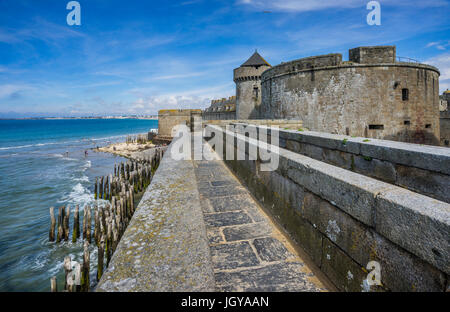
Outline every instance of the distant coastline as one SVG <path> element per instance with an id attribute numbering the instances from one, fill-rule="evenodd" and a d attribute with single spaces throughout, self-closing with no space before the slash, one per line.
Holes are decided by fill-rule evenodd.
<path id="1" fill-rule="evenodd" d="M 151 120 L 158 120 L 158 116 L 156 115 L 151 115 L 147 116 L 105 116 L 101 117 L 97 116 L 85 117 L 36 117 L 14 118 L 0 118 L 0 120 L 69 120 L 90 119 L 130 119 Z"/>

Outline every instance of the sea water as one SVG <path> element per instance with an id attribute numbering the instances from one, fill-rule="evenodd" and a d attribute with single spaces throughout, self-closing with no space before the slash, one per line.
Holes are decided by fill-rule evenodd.
<path id="1" fill-rule="evenodd" d="M 73 219 L 73 210 L 77 204 L 80 208 L 80 220 L 85 205 L 94 203 L 94 196 L 93 192 L 95 177 L 108 175 L 114 172 L 114 163 L 118 163 L 126 159 L 109 154 L 94 152 L 94 148 L 125 140 L 126 135 L 144 133 L 157 128 L 157 120 L 119 119 L 67 119 L 65 120 L 0 120 L 0 291 L 50 291 L 50 277 L 57 276 L 59 288 L 64 284 L 63 262 L 65 257 L 70 255 L 73 261 L 82 262 L 82 242 L 80 238 L 77 243 L 65 242 L 58 244 L 48 242 L 50 222 L 49 208 L 54 205 L 56 217 L 60 206 L 71 205 L 71 226 Z M 91 246 L 91 279 L 95 280 L 96 248 Z"/>

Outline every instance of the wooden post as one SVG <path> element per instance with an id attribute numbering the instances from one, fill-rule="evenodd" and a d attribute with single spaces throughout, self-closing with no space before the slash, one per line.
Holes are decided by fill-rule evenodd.
<path id="1" fill-rule="evenodd" d="M 86 232 L 86 238 L 89 243 L 91 242 L 91 223 L 92 225 L 91 218 L 91 209 L 89 205 L 87 205 L 87 215 Z"/>
<path id="2" fill-rule="evenodd" d="M 109 263 L 111 259 L 112 253 L 112 225 L 109 221 L 108 223 L 107 228 L 107 235 L 106 239 L 108 247 L 107 254 L 106 253 L 107 259 L 106 265 L 109 266 Z"/>
<path id="3" fill-rule="evenodd" d="M 51 224 L 49 234 L 49 240 L 50 242 L 54 242 L 55 240 L 55 233 L 56 221 L 54 213 L 54 207 L 50 207 L 50 212 Z"/>
<path id="4" fill-rule="evenodd" d="M 63 223 L 64 231 L 64 238 L 67 242 L 69 239 L 69 235 L 70 227 L 69 229 L 70 213 L 70 207 L 71 206 L 67 205 L 65 211 Z"/>
<path id="5" fill-rule="evenodd" d="M 79 237 L 80 236 L 79 221 L 79 207 L 80 206 L 76 205 L 74 213 L 73 234 L 72 232 L 72 242 L 75 243 Z"/>
<path id="6" fill-rule="evenodd" d="M 87 205 L 85 205 L 83 213 L 83 240 L 87 239 L 86 238 L 86 233 L 87 225 L 86 227 L 87 221 Z"/>
<path id="7" fill-rule="evenodd" d="M 118 233 L 117 229 L 116 218 L 113 218 L 112 221 L 112 254 L 115 252 L 118 242 Z"/>
<path id="8" fill-rule="evenodd" d="M 75 275 L 74 280 L 74 289 L 76 292 L 80 292 L 81 288 L 81 265 L 77 262 L 76 261 L 74 268 Z"/>
<path id="9" fill-rule="evenodd" d="M 105 177 L 104 188 L 103 195 L 103 199 L 107 199 L 108 197 L 108 176 Z"/>
<path id="10" fill-rule="evenodd" d="M 90 284 L 89 277 L 90 257 L 89 249 L 89 245 L 88 241 L 85 241 L 84 244 L 83 265 L 82 269 L 81 282 L 81 290 L 86 292 L 89 291 Z"/>
<path id="11" fill-rule="evenodd" d="M 72 288 L 73 283 L 71 284 L 69 280 L 69 276 L 72 271 L 71 258 L 72 257 L 68 256 L 64 258 L 64 263 L 65 277 L 64 290 L 71 291 L 71 286 Z M 71 278 L 70 276 L 70 280 L 72 280 Z"/>
<path id="12" fill-rule="evenodd" d="M 98 198 L 98 178 L 96 177 L 95 181 L 94 192 L 95 196 L 95 200 L 99 199 Z"/>
<path id="13" fill-rule="evenodd" d="M 57 280 L 55 276 L 51 278 L 51 292 L 57 292 Z"/>
<path id="14" fill-rule="evenodd" d="M 94 210 L 94 240 L 97 246 L 99 245 L 99 241 L 100 237 L 99 232 L 99 214 L 98 207 L 99 206 L 95 205 Z"/>
<path id="15" fill-rule="evenodd" d="M 63 224 L 65 207 L 63 206 L 62 205 L 59 209 L 58 224 L 57 241 L 58 244 L 64 237 L 64 233 Z"/>
<path id="16" fill-rule="evenodd" d="M 103 181 L 104 177 L 102 176 L 101 178 L 100 176 L 99 192 L 99 199 L 103 199 Z"/>
<path id="17" fill-rule="evenodd" d="M 104 262 L 104 256 L 105 242 L 104 235 L 102 235 L 100 239 L 100 241 L 98 245 L 98 260 L 97 277 L 97 281 L 101 281 L 100 280 L 103 274 Z"/>

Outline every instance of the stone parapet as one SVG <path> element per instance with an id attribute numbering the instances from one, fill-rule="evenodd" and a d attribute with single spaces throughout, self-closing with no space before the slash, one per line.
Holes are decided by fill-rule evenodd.
<path id="1" fill-rule="evenodd" d="M 450 205 L 446 203 L 379 180 L 319 161 L 284 148 L 278 148 L 279 166 L 277 170 L 270 172 L 260 170 L 261 160 L 227 160 L 226 163 L 247 186 L 255 197 L 275 218 L 291 236 L 311 257 L 320 268 L 341 291 L 445 291 L 450 270 Z M 371 261 L 377 261 L 381 267 L 381 286 L 370 286 L 367 279 L 370 269 L 367 264 Z M 429 168 L 437 168 L 440 159 L 447 159 L 444 152 L 438 152 L 431 158 L 431 150 L 424 149 L 420 157 L 428 157 L 428 162 L 435 162 L 427 165 L 417 159 L 413 162 Z M 247 150 L 258 145 L 257 140 L 243 136 L 239 134 L 230 147 L 236 148 L 239 141 L 245 142 Z M 390 146 L 399 160 L 406 161 L 408 152 L 407 146 Z M 387 155 L 386 148 L 379 142 L 372 146 L 373 156 Z M 361 142 L 353 141 L 344 148 L 357 152 L 368 148 Z M 331 137 L 326 137 L 321 139 L 328 144 L 339 144 Z M 217 131 L 232 133 L 218 126 L 211 126 Z M 420 154 L 420 150 L 409 151 L 411 155 Z M 286 136 L 306 135 L 287 132 Z M 441 172 L 446 170 L 441 163 Z M 224 145 L 231 143 L 224 140 Z"/>

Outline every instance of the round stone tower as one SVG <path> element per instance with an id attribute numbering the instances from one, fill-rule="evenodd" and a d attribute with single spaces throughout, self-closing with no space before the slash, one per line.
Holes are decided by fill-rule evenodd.
<path id="1" fill-rule="evenodd" d="M 261 104 L 261 74 L 272 66 L 262 58 L 256 50 L 255 53 L 244 63 L 238 68 L 234 69 L 234 81 L 236 84 L 236 119 L 252 119 L 256 117 L 255 108 Z"/>

